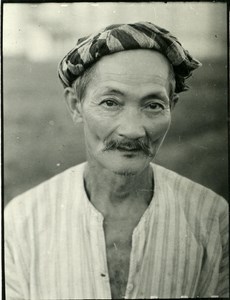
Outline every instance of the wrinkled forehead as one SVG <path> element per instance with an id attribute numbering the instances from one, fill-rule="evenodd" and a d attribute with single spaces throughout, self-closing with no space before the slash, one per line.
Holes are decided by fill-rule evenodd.
<path id="1" fill-rule="evenodd" d="M 110 76 L 115 76 L 124 77 L 129 76 L 130 79 L 143 78 L 148 78 L 152 76 L 157 77 L 160 79 L 167 80 L 172 69 L 172 67 L 167 59 L 164 55 L 159 52 L 151 50 L 145 49 L 139 49 L 137 50 L 131 50 L 120 52 L 115 53 L 111 55 L 102 57 L 96 64 L 95 67 L 96 75 L 102 77 L 112 75 Z"/>
<path id="2" fill-rule="evenodd" d="M 136 87 L 142 87 L 155 84 L 162 86 L 168 89 L 170 80 L 175 76 L 172 70 L 172 67 L 166 57 L 165 57 L 160 53 L 156 51 L 142 49 L 140 50 L 132 50 L 115 53 L 111 55 L 102 57 L 95 65 L 94 68 L 93 80 L 88 85 L 95 88 L 97 85 L 102 86 L 115 82 L 124 85 Z"/>

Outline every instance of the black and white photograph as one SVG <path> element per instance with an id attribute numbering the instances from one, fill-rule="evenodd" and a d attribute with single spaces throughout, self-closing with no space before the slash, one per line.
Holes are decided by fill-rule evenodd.
<path id="1" fill-rule="evenodd" d="M 2 3 L 2 217 L 2 252 L 3 256 L 2 281 L 3 293 L 6 300 L 130 299 L 229 298 L 229 246 L 228 125 L 228 2 L 153 2 L 92 2 Z"/>

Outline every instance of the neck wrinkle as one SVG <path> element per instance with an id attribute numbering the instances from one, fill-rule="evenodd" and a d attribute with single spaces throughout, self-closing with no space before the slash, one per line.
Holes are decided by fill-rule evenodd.
<path id="1" fill-rule="evenodd" d="M 89 163 L 86 166 L 84 174 L 84 180 L 85 190 L 89 200 L 100 212 L 104 212 L 110 208 L 115 209 L 121 207 L 129 207 L 135 204 L 136 205 L 141 202 L 146 203 L 148 206 L 153 197 L 154 188 L 153 171 L 151 165 L 141 173 L 137 175 L 128 176 L 120 175 L 115 174 L 107 170 L 101 168 L 100 171 L 96 167 L 91 167 Z"/>

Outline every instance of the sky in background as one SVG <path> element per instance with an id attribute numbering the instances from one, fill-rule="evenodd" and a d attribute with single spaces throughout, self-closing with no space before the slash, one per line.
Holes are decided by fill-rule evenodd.
<path id="1" fill-rule="evenodd" d="M 149 21 L 170 30 L 179 40 L 183 41 L 183 46 L 188 49 L 192 49 L 192 54 L 201 59 L 205 57 L 211 57 L 226 56 L 227 44 L 226 3 L 184 2 L 165 3 L 161 2 L 131 2 L 127 3 L 117 2 L 104 3 L 100 2 L 94 3 L 74 3 L 18 4 L 4 4 L 3 17 L 3 52 L 4 56 L 9 56 L 24 55 L 28 58 L 35 61 L 50 59 L 56 59 L 60 57 L 75 45 L 78 38 L 91 33 L 103 27 L 113 23 L 123 23 L 143 21 Z"/>

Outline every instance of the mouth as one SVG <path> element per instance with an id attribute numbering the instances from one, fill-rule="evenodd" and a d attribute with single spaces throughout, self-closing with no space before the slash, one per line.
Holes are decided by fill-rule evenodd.
<path id="1" fill-rule="evenodd" d="M 126 146 L 121 146 L 117 148 L 118 151 L 125 152 L 138 152 L 143 151 L 139 148 Z"/>

